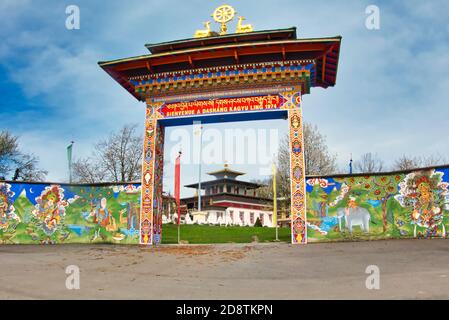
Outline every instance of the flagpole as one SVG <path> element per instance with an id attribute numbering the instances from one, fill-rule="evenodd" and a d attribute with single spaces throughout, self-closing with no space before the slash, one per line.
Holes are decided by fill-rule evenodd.
<path id="1" fill-rule="evenodd" d="M 74 141 L 71 141 L 71 143 L 67 148 L 68 165 L 69 173 L 69 183 L 72 183 L 72 153 Z"/>
<path id="2" fill-rule="evenodd" d="M 200 138 L 200 142 L 199 159 L 199 163 L 198 184 L 198 189 L 199 187 L 198 194 L 198 212 L 201 212 L 202 209 L 201 204 L 201 171 L 202 145 L 202 130 L 203 128 L 201 124 L 199 130 Z"/>
<path id="3" fill-rule="evenodd" d="M 277 213 L 277 199 L 276 180 L 276 171 L 277 171 L 275 163 L 273 162 L 272 166 L 273 182 L 273 216 L 272 220 L 274 227 L 275 225 L 276 237 L 275 241 L 279 241 L 278 232 Z"/>
<path id="4" fill-rule="evenodd" d="M 353 173 L 352 162 L 353 164 L 352 154 L 353 153 L 351 153 L 349 165 L 349 174 L 352 174 Z"/>
<path id="5" fill-rule="evenodd" d="M 177 159 L 176 157 L 175 166 L 175 181 L 174 188 L 175 200 L 177 208 L 177 225 L 178 245 L 180 242 L 180 213 L 181 215 L 180 206 L 180 160 L 182 152 L 180 150 Z"/>

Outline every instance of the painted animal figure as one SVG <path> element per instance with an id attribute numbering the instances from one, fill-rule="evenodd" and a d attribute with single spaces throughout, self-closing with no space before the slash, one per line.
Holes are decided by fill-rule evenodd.
<path id="1" fill-rule="evenodd" d="M 211 34 L 210 21 L 206 21 L 208 22 L 204 22 L 204 25 L 206 29 L 200 29 L 195 31 L 195 33 L 194 37 L 197 38 L 207 37 L 211 36 Z"/>
<path id="2" fill-rule="evenodd" d="M 345 210 L 345 208 L 339 208 L 337 212 L 337 217 L 339 221 L 339 227 L 340 231 L 342 230 L 341 223 L 341 219 L 344 218 L 345 220 L 345 226 L 351 234 L 353 226 L 360 226 L 364 232 L 369 232 L 370 213 L 367 209 L 359 207 L 349 208 Z M 348 210 L 348 214 L 347 211 L 345 211 Z"/>
<path id="3" fill-rule="evenodd" d="M 253 28 L 251 24 L 242 24 L 243 20 L 245 20 L 246 19 L 242 16 L 241 15 L 238 19 L 237 27 L 236 29 L 236 33 L 241 33 L 252 32 L 253 30 Z"/>

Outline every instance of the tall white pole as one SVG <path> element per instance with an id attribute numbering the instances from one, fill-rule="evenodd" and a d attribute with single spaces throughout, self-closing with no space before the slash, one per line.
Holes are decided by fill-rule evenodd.
<path id="1" fill-rule="evenodd" d="M 276 183 L 277 169 L 274 161 L 273 161 L 272 165 L 273 187 L 272 185 L 273 191 L 273 214 L 272 221 L 275 227 L 276 242 L 277 241 L 279 241 L 278 232 L 277 213 L 277 192 Z"/>
<path id="2" fill-rule="evenodd" d="M 199 159 L 198 179 L 198 211 L 201 212 L 201 171 L 202 153 L 202 126 L 201 124 L 199 128 L 200 140 Z"/>

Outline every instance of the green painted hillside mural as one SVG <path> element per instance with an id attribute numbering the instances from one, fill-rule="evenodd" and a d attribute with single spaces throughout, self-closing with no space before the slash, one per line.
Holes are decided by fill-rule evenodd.
<path id="1" fill-rule="evenodd" d="M 310 242 L 317 241 L 357 240 L 362 239 L 447 237 L 446 230 L 449 223 L 449 168 L 439 168 L 418 170 L 407 173 L 398 173 L 378 175 L 364 175 L 323 178 L 310 178 L 306 180 L 307 198 L 308 238 Z"/>
<path id="2" fill-rule="evenodd" d="M 430 169 L 423 169 L 409 172 L 374 175 L 359 175 L 331 177 L 306 178 L 308 241 L 313 242 L 397 238 L 418 238 L 447 237 L 446 231 L 449 226 L 449 166 Z M 0 244 L 50 244 L 73 243 L 98 243 L 137 244 L 139 231 L 140 191 L 140 184 L 96 185 L 79 185 L 36 183 L 0 182 Z"/>
<path id="3" fill-rule="evenodd" d="M 0 243 L 23 244 L 92 243 L 138 243 L 140 186 L 136 184 L 97 186 L 91 185 L 26 184 L 22 183 L 0 182 Z"/>

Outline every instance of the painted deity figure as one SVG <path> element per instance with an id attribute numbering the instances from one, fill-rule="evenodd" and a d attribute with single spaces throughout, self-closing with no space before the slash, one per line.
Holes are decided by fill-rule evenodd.
<path id="1" fill-rule="evenodd" d="M 419 236 L 430 237 L 437 236 L 440 227 L 442 237 L 446 237 L 446 230 L 443 221 L 444 211 L 447 202 L 446 197 L 449 192 L 448 188 L 449 184 L 442 181 L 443 173 L 432 170 L 424 170 L 417 172 L 411 173 L 407 175 L 403 182 L 400 183 L 400 194 L 394 197 L 403 207 L 411 209 L 410 219 L 414 227 L 414 237 L 418 236 L 417 231 L 417 227 L 425 228 L 424 233 L 420 232 Z"/>
<path id="2" fill-rule="evenodd" d="M 55 195 L 51 193 L 43 203 L 43 210 L 40 214 L 43 219 L 44 222 L 49 230 L 52 230 L 56 228 L 60 221 L 61 220 L 59 212 L 59 209 L 57 205 L 57 199 Z"/>
<path id="3" fill-rule="evenodd" d="M 8 217 L 9 206 L 6 195 L 2 193 L 0 193 L 0 229 L 6 230 L 7 229 L 9 225 L 8 220 L 9 220 Z"/>
<path id="4" fill-rule="evenodd" d="M 345 213 L 347 217 L 350 213 L 350 209 L 353 209 L 357 207 L 356 198 L 352 197 L 349 197 L 348 204 L 347 202 L 347 207 L 345 209 Z"/>
<path id="5" fill-rule="evenodd" d="M 93 238 L 91 240 L 93 241 L 100 237 L 103 239 L 107 239 L 107 235 L 104 231 L 114 232 L 117 228 L 115 218 L 110 213 L 107 208 L 107 199 L 102 197 L 95 210 L 92 214 L 94 218 L 94 222 L 100 227 L 95 231 Z"/>
<path id="6" fill-rule="evenodd" d="M 107 200 L 106 198 L 102 198 L 99 205 L 96 209 L 95 214 L 95 222 L 99 225 L 103 227 L 105 227 L 109 225 L 110 221 L 110 216 L 107 207 Z"/>
<path id="7" fill-rule="evenodd" d="M 0 219 L 5 218 L 7 215 L 9 204 L 8 206 L 7 196 L 4 194 L 0 194 Z"/>
<path id="8" fill-rule="evenodd" d="M 15 212 L 12 198 L 15 193 L 10 190 L 11 185 L 4 183 L 0 183 L 0 243 L 4 243 L 7 241 L 13 243 L 15 243 L 11 241 L 15 234 L 15 230 L 19 222 L 21 221 L 19 217 Z"/>
<path id="9" fill-rule="evenodd" d="M 68 202 L 63 199 L 64 198 L 63 189 L 56 185 L 51 186 L 46 188 L 39 197 L 36 198 L 36 202 L 35 209 L 31 212 L 34 216 L 39 222 L 41 228 L 47 236 L 51 236 L 58 228 L 61 224 L 62 218 L 65 214 L 65 207 L 68 206 Z"/>

